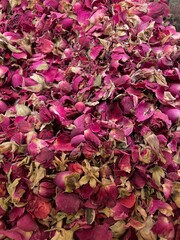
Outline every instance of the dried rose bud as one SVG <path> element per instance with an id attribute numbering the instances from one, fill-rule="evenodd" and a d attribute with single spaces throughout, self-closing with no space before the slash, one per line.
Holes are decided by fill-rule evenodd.
<path id="1" fill-rule="evenodd" d="M 74 172 L 69 171 L 65 171 L 63 172 L 59 172 L 56 176 L 54 180 L 54 183 L 59 187 L 63 189 L 65 189 L 65 178 L 73 173 Z"/>
<path id="2" fill-rule="evenodd" d="M 38 193 L 39 195 L 46 198 L 51 197 L 54 195 L 55 191 L 55 185 L 53 183 L 49 182 L 41 182 L 39 186 Z"/>
<path id="3" fill-rule="evenodd" d="M 67 19 L 63 19 L 61 23 L 62 23 L 62 27 L 66 30 L 70 30 L 72 26 L 73 22 L 73 19 L 69 18 L 65 18 Z"/>
<path id="4" fill-rule="evenodd" d="M 70 171 L 75 172 L 81 174 L 83 172 L 82 167 L 79 163 L 70 163 L 68 167 Z"/>
<path id="5" fill-rule="evenodd" d="M 40 219 L 44 219 L 47 218 L 50 212 L 52 207 L 50 202 L 44 199 L 33 194 L 29 194 L 28 205 L 27 203 L 26 209 L 30 214 L 36 218 Z"/>
<path id="6" fill-rule="evenodd" d="M 78 102 L 75 104 L 75 108 L 80 112 L 83 112 L 85 108 L 85 104 L 82 102 Z"/>

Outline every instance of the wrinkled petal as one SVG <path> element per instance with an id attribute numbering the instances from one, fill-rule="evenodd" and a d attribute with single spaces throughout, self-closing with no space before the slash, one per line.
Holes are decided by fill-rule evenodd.
<path id="1" fill-rule="evenodd" d="M 136 108 L 136 116 L 138 121 L 140 122 L 144 121 L 148 119 L 153 115 L 155 110 L 154 110 L 152 105 L 151 104 L 144 101 L 143 101 L 139 103 Z"/>
<path id="2" fill-rule="evenodd" d="M 79 210 L 80 206 L 80 200 L 78 196 L 79 195 L 77 195 L 73 193 L 69 194 L 71 193 L 65 193 L 59 192 L 56 197 L 56 204 L 57 210 L 63 211 L 64 212 L 68 214 L 72 214 L 77 212 Z"/>

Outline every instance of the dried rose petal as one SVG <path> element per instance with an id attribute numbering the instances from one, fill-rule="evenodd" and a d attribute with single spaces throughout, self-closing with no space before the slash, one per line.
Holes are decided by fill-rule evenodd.
<path id="1" fill-rule="evenodd" d="M 85 239 L 90 240 L 92 239 L 97 240 L 101 240 L 105 239 L 110 240 L 112 239 L 112 232 L 107 228 L 109 227 L 108 224 L 105 224 L 101 225 L 97 225 L 92 229 L 85 229 L 79 230 L 76 232 L 77 238 L 81 240 Z"/>
<path id="2" fill-rule="evenodd" d="M 99 138 L 89 129 L 88 129 L 84 131 L 84 136 L 86 140 L 91 142 L 94 146 L 99 147 L 101 143 Z"/>
<path id="3" fill-rule="evenodd" d="M 33 219 L 31 215 L 30 214 L 26 214 L 22 216 L 17 222 L 17 227 L 24 231 L 28 232 L 33 231 L 35 231 L 38 227 L 36 223 Z"/>
<path id="4" fill-rule="evenodd" d="M 180 200 L 179 182 L 180 106 L 179 84 L 180 76 L 178 51 L 180 35 L 172 24 L 174 18 L 166 0 L 153 1 L 145 0 L 138 1 L 132 0 L 72 0 L 46 0 L 42 1 L 12 0 L 2 0 L 0 18 L 0 223 L 0 239 L 30 240 L 85 239 L 97 240 L 101 239 L 110 240 L 114 239 L 133 240 L 142 239 L 153 240 L 158 239 L 179 240 L 179 228 L 178 223 Z"/>
<path id="5" fill-rule="evenodd" d="M 0 77 L 3 77 L 8 71 L 9 70 L 8 67 L 4 66 L 1 65 L 0 68 Z"/>
<path id="6" fill-rule="evenodd" d="M 151 117 L 154 113 L 155 110 L 154 109 L 152 105 L 151 104 L 144 101 L 142 101 L 137 105 L 136 110 L 136 114 L 137 120 L 141 122 L 142 121 L 144 121 Z"/>
<path id="7" fill-rule="evenodd" d="M 64 134 L 61 134 L 61 136 L 60 134 L 54 143 L 54 149 L 57 151 L 62 151 L 67 152 L 65 151 L 69 152 L 67 151 L 72 151 L 74 147 L 72 146 L 70 142 L 71 140 L 69 136 Z"/>
<path id="8" fill-rule="evenodd" d="M 53 44 L 50 40 L 43 38 L 41 38 L 38 43 L 38 48 L 40 52 L 45 53 L 50 53 L 53 49 L 54 45 Z"/>
<path id="9" fill-rule="evenodd" d="M 80 206 L 80 200 L 78 196 L 79 195 L 77 195 L 73 193 L 67 193 L 59 192 L 56 197 L 56 204 L 57 210 L 63 211 L 64 212 L 68 214 L 73 214 L 77 212 L 79 210 Z"/>
<path id="10" fill-rule="evenodd" d="M 158 236 L 166 238 L 172 240 L 174 239 L 174 229 L 172 221 L 166 217 L 162 216 L 160 217 L 159 217 L 157 221 L 154 225 L 152 229 L 152 231 L 156 234 L 158 234 Z"/>
<path id="11" fill-rule="evenodd" d="M 39 184 L 38 193 L 41 197 L 47 198 L 52 197 L 55 193 L 55 185 L 51 182 L 44 182 L 46 181 L 42 182 Z"/>

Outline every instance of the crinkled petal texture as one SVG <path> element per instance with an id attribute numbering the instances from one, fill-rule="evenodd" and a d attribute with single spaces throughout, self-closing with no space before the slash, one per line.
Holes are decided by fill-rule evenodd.
<path id="1" fill-rule="evenodd" d="M 95 240 L 101 240 L 105 239 L 110 240 L 112 239 L 112 234 L 108 228 L 109 228 L 108 224 L 104 224 L 102 225 L 97 225 L 93 228 L 92 229 L 78 230 L 76 234 L 79 240 L 87 239 L 88 240 L 94 239 Z"/>
<path id="2" fill-rule="evenodd" d="M 136 113 L 137 121 L 143 122 L 144 121 L 148 119 L 153 115 L 154 111 L 153 106 L 151 104 L 144 101 L 143 101 L 139 103 L 136 109 Z"/>
<path id="3" fill-rule="evenodd" d="M 20 0 L 2 0 L 0 6 L 1 10 L 0 17 L 0 239 L 29 240 L 115 240 L 119 239 L 128 240 L 159 240 L 179 240 L 180 174 L 180 85 L 179 50 L 180 34 L 170 22 L 168 0 L 162 0 L 44 0 L 34 1 Z"/>
<path id="4" fill-rule="evenodd" d="M 56 202 L 57 210 L 59 210 L 68 214 L 72 214 L 77 212 L 78 211 L 80 207 L 80 203 L 81 203 L 79 198 L 78 195 L 77 195 L 73 193 L 67 193 L 59 192 L 56 197 Z"/>

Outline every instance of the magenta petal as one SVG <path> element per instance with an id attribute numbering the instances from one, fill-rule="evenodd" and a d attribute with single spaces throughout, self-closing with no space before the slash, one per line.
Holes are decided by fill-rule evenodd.
<path id="1" fill-rule="evenodd" d="M 6 103 L 4 101 L 0 100 L 0 113 L 5 113 L 7 111 L 8 107 Z"/>
<path id="2" fill-rule="evenodd" d="M 130 196 L 123 198 L 119 200 L 121 204 L 127 208 L 132 208 L 134 205 L 136 201 L 136 195 L 135 194 L 131 194 Z"/>
<path id="3" fill-rule="evenodd" d="M 42 181 L 44 182 L 41 182 L 39 186 L 38 193 L 41 197 L 48 198 L 53 196 L 55 192 L 55 187 L 54 183 L 46 181 Z"/>
<path id="4" fill-rule="evenodd" d="M 99 21 L 98 20 L 103 18 L 105 14 L 105 12 L 108 10 L 104 8 L 100 8 L 98 9 L 97 9 L 95 13 L 91 16 L 90 21 L 91 23 L 95 23 Z"/>
<path id="5" fill-rule="evenodd" d="M 53 42 L 47 39 L 43 38 L 41 40 L 40 38 L 39 45 L 39 49 L 41 52 L 47 54 L 45 53 L 49 53 L 53 50 L 54 44 L 52 43 Z"/>
<path id="6" fill-rule="evenodd" d="M 27 59 L 27 53 L 23 52 L 19 53 L 12 53 L 12 56 L 17 59 Z"/>
<path id="7" fill-rule="evenodd" d="M 34 156 L 35 155 L 39 154 L 40 153 L 42 148 L 47 147 L 48 147 L 48 145 L 45 140 L 35 138 L 35 139 L 32 140 L 30 144 L 29 142 L 28 149 L 29 153 Z"/>
<path id="8" fill-rule="evenodd" d="M 180 94 L 180 83 L 173 83 L 169 85 L 169 90 L 172 94 L 177 95 L 175 94 Z"/>
<path id="9" fill-rule="evenodd" d="M 88 144 L 85 143 L 82 148 L 82 151 L 84 155 L 87 159 L 90 159 L 95 155 L 96 151 L 95 147 L 91 146 L 87 143 Z"/>
<path id="10" fill-rule="evenodd" d="M 57 117 L 58 115 L 59 120 L 62 121 L 66 118 L 66 113 L 64 107 L 62 105 L 61 106 L 59 102 L 54 102 L 50 108 L 50 111 L 56 115 Z"/>
<path id="11" fill-rule="evenodd" d="M 58 72 L 59 73 L 59 77 L 60 79 L 61 72 L 59 72 L 58 71 L 58 69 L 51 67 L 49 67 L 49 69 L 45 71 L 43 75 L 45 79 L 46 82 L 49 83 L 54 82 L 56 78 L 57 76 L 58 78 Z"/>
<path id="12" fill-rule="evenodd" d="M 28 78 L 24 78 L 24 83 L 26 87 L 31 86 L 37 85 L 37 82 L 35 81 L 31 78 L 27 77 Z"/>
<path id="13" fill-rule="evenodd" d="M 15 208 L 17 207 L 13 208 L 9 214 L 9 218 L 11 222 L 14 222 L 15 221 L 23 215 L 25 210 L 24 208 L 19 207 Z"/>
<path id="14" fill-rule="evenodd" d="M 56 0 L 46 0 L 42 3 L 46 6 L 51 7 L 55 9 L 58 7 L 58 1 Z"/>
<path id="15" fill-rule="evenodd" d="M 24 135 L 20 132 L 15 134 L 14 134 L 11 139 L 11 141 L 13 141 L 19 145 L 22 144 L 23 136 Z"/>
<path id="16" fill-rule="evenodd" d="M 47 108 L 43 106 L 44 107 L 41 107 L 39 112 L 40 116 L 40 121 L 43 123 L 47 123 L 51 121 L 52 120 L 52 116 L 50 112 Z"/>
<path id="17" fill-rule="evenodd" d="M 171 220 L 166 217 L 162 216 L 160 216 L 157 221 L 154 225 L 152 229 L 152 230 L 156 235 L 157 233 L 159 237 L 160 236 L 166 239 L 170 240 L 174 240 L 174 236 L 175 234 L 174 229 L 173 222 L 171 222 Z"/>
<path id="18" fill-rule="evenodd" d="M 17 127 L 19 131 L 23 133 L 27 133 L 31 131 L 32 129 L 33 131 L 33 125 L 30 123 L 24 120 L 19 120 L 21 121 L 17 122 Z"/>
<path id="19" fill-rule="evenodd" d="M 120 104 L 123 110 L 124 115 L 125 114 L 129 114 L 133 111 L 134 107 L 133 99 L 132 96 L 126 96 L 121 100 Z"/>
<path id="20" fill-rule="evenodd" d="M 154 110 L 153 106 L 149 103 L 148 103 L 143 100 L 144 101 L 142 101 L 137 105 L 136 109 L 136 113 L 137 121 L 141 122 L 146 120 L 150 118 L 154 113 L 155 110 Z"/>
<path id="21" fill-rule="evenodd" d="M 16 87 L 14 88 L 19 87 L 22 85 L 23 79 L 23 77 L 19 74 L 17 73 L 13 75 L 12 78 L 12 83 L 13 87 Z"/>
<path id="22" fill-rule="evenodd" d="M 43 165 L 45 167 L 49 167 L 51 164 L 54 158 L 54 155 L 53 150 L 52 152 L 49 148 L 45 147 L 43 148 L 42 148 L 40 152 L 36 157 L 36 161 Z"/>
<path id="23" fill-rule="evenodd" d="M 72 88 L 71 84 L 66 81 L 61 81 L 60 80 L 59 85 L 60 90 L 67 94 L 71 92 Z"/>
<path id="24" fill-rule="evenodd" d="M 111 184 L 106 185 L 103 187 L 101 187 L 97 194 L 99 194 L 96 196 L 95 194 L 95 197 L 92 195 L 91 199 L 93 203 L 97 204 L 99 206 L 105 206 L 111 208 L 115 206 L 116 204 L 117 199 L 118 195 L 118 190 L 117 186 L 113 183 Z"/>
<path id="25" fill-rule="evenodd" d="M 145 174 L 141 174 L 141 172 L 140 172 L 137 170 L 136 170 L 132 179 L 132 183 L 136 186 L 137 190 L 138 188 L 141 189 L 144 187 L 147 181 L 147 180 L 144 175 Z"/>
<path id="26" fill-rule="evenodd" d="M 120 170 L 130 173 L 131 172 L 131 168 L 130 155 L 126 154 L 124 154 L 124 155 L 120 160 L 119 164 L 118 165 L 120 169 Z"/>
<path id="27" fill-rule="evenodd" d="M 82 127 L 76 127 L 78 128 L 74 128 L 71 132 L 71 136 L 72 138 L 78 135 L 83 135 L 84 131 L 84 128 Z"/>
<path id="28" fill-rule="evenodd" d="M 174 132 L 173 136 L 174 138 L 177 142 L 178 143 L 180 143 L 180 131 L 176 131 L 178 132 Z"/>
<path id="29" fill-rule="evenodd" d="M 0 69 L 0 77 L 3 77 L 6 73 L 7 71 L 8 73 L 9 68 L 5 66 L 2 66 L 1 64 Z"/>
<path id="30" fill-rule="evenodd" d="M 60 151 L 67 152 L 72 151 L 74 147 L 72 146 L 70 142 L 71 140 L 70 136 L 65 134 L 62 134 L 58 136 L 54 143 L 54 148 L 56 151 Z"/>
<path id="31" fill-rule="evenodd" d="M 59 210 L 68 214 L 73 214 L 77 212 L 79 210 L 80 206 L 80 200 L 78 196 L 74 193 L 67 193 L 59 192 L 56 197 L 56 202 L 57 210 Z"/>
<path id="32" fill-rule="evenodd" d="M 74 91 L 77 92 L 79 90 L 79 86 L 80 84 L 83 80 L 84 79 L 80 76 L 79 76 L 75 78 L 74 79 L 72 85 Z"/>
<path id="33" fill-rule="evenodd" d="M 78 135 L 72 138 L 71 140 L 71 144 L 73 147 L 77 147 L 80 143 L 82 143 L 86 141 L 84 135 L 80 134 L 82 135 Z"/>
<path id="34" fill-rule="evenodd" d="M 101 225 L 97 225 L 93 228 L 92 233 L 92 239 L 95 240 L 111 240 L 112 238 L 112 233 L 109 229 L 109 225 L 105 223 L 106 224 Z"/>
<path id="35" fill-rule="evenodd" d="M 110 138 L 111 136 L 113 140 L 114 139 L 118 141 L 122 141 L 121 142 L 125 141 L 125 135 L 122 129 L 112 129 L 109 134 Z"/>
<path id="36" fill-rule="evenodd" d="M 79 229 L 78 232 L 77 230 L 75 234 L 76 234 L 78 240 L 86 240 L 84 239 L 88 240 L 92 240 L 93 238 L 92 237 L 93 231 L 90 227 L 90 229 Z"/>
<path id="37" fill-rule="evenodd" d="M 173 122 L 175 122 L 179 120 L 180 118 L 180 109 L 176 108 L 163 108 L 162 111 L 166 114 L 168 115 L 169 119 Z"/>
<path id="38" fill-rule="evenodd" d="M 84 131 L 84 134 L 85 140 L 90 141 L 94 146 L 99 147 L 101 144 L 101 142 L 99 138 L 89 129 L 88 129 Z"/>
<path id="39" fill-rule="evenodd" d="M 114 102 L 116 103 L 113 103 L 109 106 L 107 110 L 107 114 L 108 120 L 115 121 L 115 122 L 118 121 L 122 119 L 122 111 L 119 106 L 118 102 Z"/>
<path id="40" fill-rule="evenodd" d="M 180 33 L 172 24 L 178 19 L 168 12 L 173 0 L 0 0 L 0 206 L 0 239 L 29 240 L 73 240 L 115 240 L 119 239 L 128 240 L 153 239 L 180 240 L 178 230 L 179 214 L 180 146 L 180 60 L 179 45 Z M 179 10 L 173 5 L 172 10 Z"/>
<path id="41" fill-rule="evenodd" d="M 31 215 L 28 213 L 26 214 L 20 218 L 17 222 L 17 227 L 24 231 L 28 232 L 33 231 L 35 231 L 38 227 L 36 223 L 33 219 Z"/>
<path id="42" fill-rule="evenodd" d="M 99 45 L 97 46 L 96 46 L 92 48 L 90 53 L 90 57 L 94 60 L 98 57 L 100 53 L 103 49 L 103 46 Z"/>
<path id="43" fill-rule="evenodd" d="M 0 230 L 0 234 L 1 234 L 11 239 L 16 240 L 25 240 L 23 235 L 16 230 L 12 230 L 14 229 L 10 230 Z"/>
<path id="44" fill-rule="evenodd" d="M 171 209 L 170 205 L 167 203 L 160 200 L 152 200 L 149 208 L 149 212 L 150 214 L 154 214 L 157 210 L 161 209 L 165 210 L 166 208 L 168 211 L 169 207 Z"/>
<path id="45" fill-rule="evenodd" d="M 91 12 L 86 10 L 80 9 L 79 10 L 77 15 L 77 19 L 80 24 L 84 25 L 89 23 L 89 20 L 88 20 L 91 14 Z"/>
<path id="46" fill-rule="evenodd" d="M 100 225 L 96 225 L 94 228 L 92 232 L 92 237 L 93 235 L 92 239 L 97 240 L 102 240 L 106 239 L 107 240 L 111 240 L 112 238 L 112 233 L 109 229 L 109 225 L 105 223 L 106 224 Z"/>
<path id="47" fill-rule="evenodd" d="M 76 232 L 76 236 L 77 236 L 79 240 L 93 240 L 91 239 L 96 240 L 112 240 L 112 233 L 109 229 L 109 225 L 105 223 L 106 224 L 100 225 L 96 225 L 95 227 L 88 229 L 81 229 Z"/>
<path id="48" fill-rule="evenodd" d="M 86 115 L 82 114 L 84 115 L 82 115 L 79 117 L 75 119 L 74 123 L 77 129 L 78 128 L 83 128 L 84 127 Z"/>
<path id="49" fill-rule="evenodd" d="M 164 195 L 167 200 L 171 197 L 173 186 L 173 184 L 171 180 L 167 179 L 165 179 L 163 186 L 162 184 L 163 188 L 163 191 Z"/>
<path id="50" fill-rule="evenodd" d="M 2 10 L 5 11 L 7 9 L 8 5 L 8 1 L 6 0 L 2 0 Z"/>
<path id="51" fill-rule="evenodd" d="M 128 218 L 129 214 L 129 209 L 122 205 L 120 201 L 117 201 L 116 205 L 111 210 L 111 214 L 116 221 L 119 220 L 124 220 Z"/>
<path id="52" fill-rule="evenodd" d="M 129 136 L 133 131 L 134 126 L 133 121 L 132 121 L 128 118 L 124 117 L 122 121 L 123 126 L 122 127 L 123 133 L 124 131 L 125 136 Z"/>
<path id="53" fill-rule="evenodd" d="M 169 7 L 166 3 L 158 2 L 153 2 L 149 4 L 148 9 L 148 15 L 152 17 L 152 18 L 156 18 L 162 16 L 167 16 L 167 15 L 169 12 Z"/>

